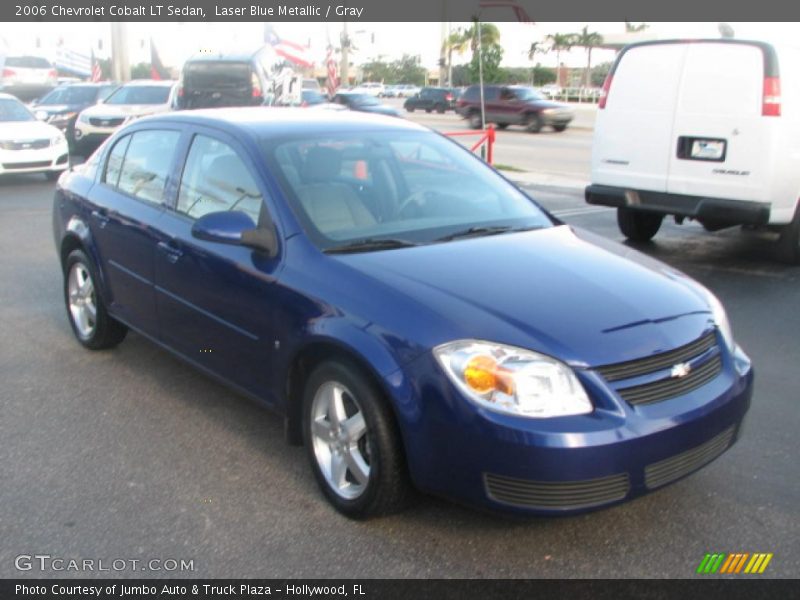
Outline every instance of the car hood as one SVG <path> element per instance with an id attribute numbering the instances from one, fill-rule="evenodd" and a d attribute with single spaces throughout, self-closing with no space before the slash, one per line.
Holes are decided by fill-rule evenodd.
<path id="1" fill-rule="evenodd" d="M 90 107 L 83 111 L 84 115 L 92 117 L 109 117 L 132 116 L 142 116 L 164 112 L 169 109 L 167 104 L 145 105 L 125 105 L 103 104 L 99 104 Z"/>
<path id="2" fill-rule="evenodd" d="M 425 331 L 419 345 L 429 347 L 456 339 L 483 339 L 533 349 L 579 366 L 595 366 L 617 363 L 671 350 L 696 339 L 710 326 L 711 315 L 701 287 L 680 272 L 620 244 L 611 242 L 587 232 L 560 225 L 549 229 L 484 237 L 403 249 L 337 256 L 339 260 L 415 303 L 420 315 L 419 323 L 432 323 L 428 310 L 436 313 L 436 333 Z M 396 303 L 396 299 L 386 299 L 386 305 Z M 415 319 L 415 313 L 409 312 L 406 319 Z"/>
<path id="3" fill-rule="evenodd" d="M 384 105 L 360 105 L 358 104 L 353 106 L 357 110 L 378 114 L 381 114 L 393 116 L 397 116 L 399 113 L 396 109 L 390 106 Z"/>
<path id="4" fill-rule="evenodd" d="M 0 122 L 0 140 L 30 140 L 44 138 L 48 138 L 61 135 L 60 131 L 52 125 L 37 120 L 35 121 L 7 122 Z"/>

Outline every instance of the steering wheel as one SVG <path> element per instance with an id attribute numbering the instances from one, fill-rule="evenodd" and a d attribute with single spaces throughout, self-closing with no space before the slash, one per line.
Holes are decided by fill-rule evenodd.
<path id="1" fill-rule="evenodd" d="M 422 190 L 412 193 L 402 201 L 395 211 L 395 216 L 402 216 L 406 209 L 413 204 L 420 206 L 424 205 L 426 201 L 436 193 L 429 190 Z"/>

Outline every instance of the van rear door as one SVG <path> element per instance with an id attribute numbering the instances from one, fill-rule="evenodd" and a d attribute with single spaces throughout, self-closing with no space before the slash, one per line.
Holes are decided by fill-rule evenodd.
<path id="1" fill-rule="evenodd" d="M 613 71 L 605 107 L 598 110 L 592 156 L 592 183 L 597 184 L 662 192 L 666 191 L 668 171 L 671 153 L 674 115 L 686 46 L 681 44 L 645 44 L 629 48 L 621 55 Z"/>
<path id="2" fill-rule="evenodd" d="M 675 194 L 745 200 L 759 200 L 767 191 L 768 171 L 771 159 L 769 134 L 774 117 L 762 116 L 765 68 L 765 50 L 759 45 L 735 42 L 701 42 L 687 45 L 671 140 L 667 191 Z"/>

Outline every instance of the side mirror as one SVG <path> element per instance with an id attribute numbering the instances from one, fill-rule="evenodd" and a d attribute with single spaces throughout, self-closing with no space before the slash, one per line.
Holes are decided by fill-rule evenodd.
<path id="1" fill-rule="evenodd" d="M 196 220 L 191 230 L 192 236 L 198 239 L 219 243 L 247 246 L 264 252 L 273 258 L 277 253 L 277 239 L 273 229 L 269 227 L 258 228 L 249 215 L 239 211 L 220 211 L 206 214 Z"/>

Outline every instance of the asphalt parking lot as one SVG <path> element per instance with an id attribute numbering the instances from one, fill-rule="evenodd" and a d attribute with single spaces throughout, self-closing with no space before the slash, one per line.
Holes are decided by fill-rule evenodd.
<path id="1" fill-rule="evenodd" d="M 706 469 L 661 491 L 617 507 L 573 518 L 516 520 L 466 509 L 434 498 L 421 497 L 407 513 L 379 520 L 352 522 L 337 514 L 319 495 L 302 449 L 284 445 L 282 420 L 216 384 L 135 334 L 112 352 L 88 353 L 73 340 L 61 300 L 61 277 L 51 234 L 50 211 L 53 185 L 40 176 L 0 178 L 0 322 L 1 401 L 0 444 L 0 577 L 153 576 L 234 577 L 485 577 L 508 578 L 565 577 L 692 577 L 705 552 L 774 552 L 766 577 L 796 577 L 800 569 L 800 480 L 797 463 L 800 420 L 797 367 L 800 362 L 800 269 L 771 262 L 769 240 L 731 230 L 708 235 L 699 227 L 666 225 L 646 251 L 699 279 L 720 296 L 730 313 L 737 339 L 753 359 L 757 373 L 754 401 L 741 441 Z M 101 573 L 17 571 L 14 557 L 36 553 L 71 559 L 193 560 L 193 572 L 124 570 Z M 566 222 L 621 241 L 612 210 L 585 206 L 578 190 L 538 187 L 529 191 Z"/>

